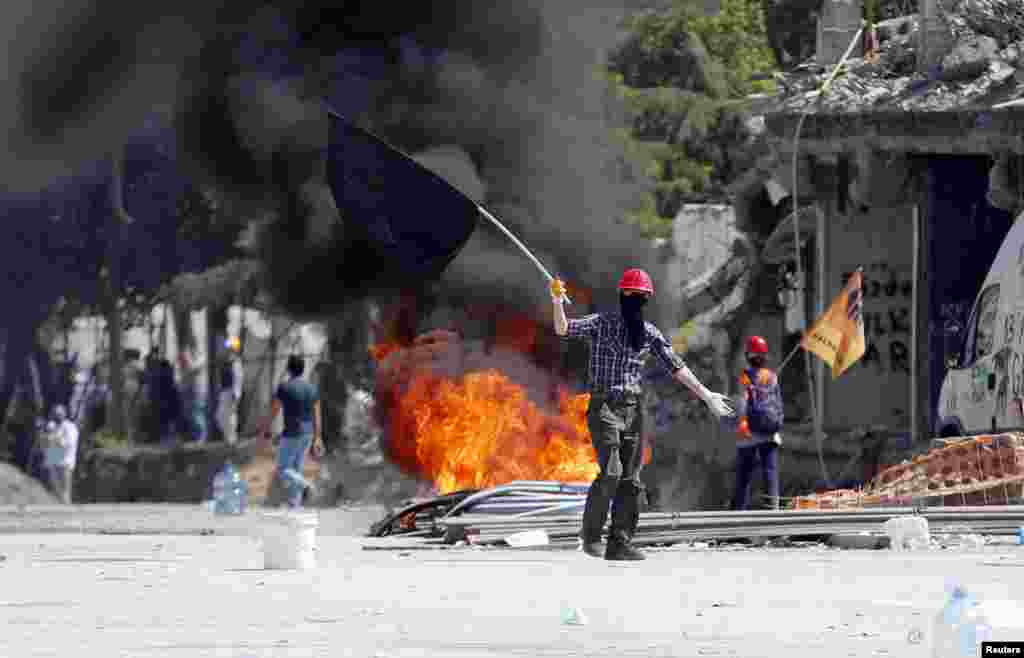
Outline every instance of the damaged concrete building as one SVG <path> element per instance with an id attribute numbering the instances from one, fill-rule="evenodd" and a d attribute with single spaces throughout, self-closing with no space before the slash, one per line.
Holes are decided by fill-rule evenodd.
<path id="1" fill-rule="evenodd" d="M 814 60 L 778 77 L 779 94 L 761 100 L 770 150 L 751 174 L 776 199 L 798 195 L 809 321 L 828 306 L 857 267 L 864 267 L 867 353 L 853 369 L 834 381 L 814 358 L 812 391 L 818 412 L 817 428 L 806 418 L 790 427 L 782 465 L 785 480 L 792 472 L 788 455 L 813 452 L 814 437 L 820 437 L 831 480 L 864 480 L 882 466 L 926 450 L 931 438 L 1021 428 L 1021 371 L 1012 313 L 995 310 L 1022 306 L 1016 299 L 999 300 L 998 285 L 981 287 L 996 276 L 994 259 L 1007 245 L 1024 196 L 1024 4 L 1014 0 L 920 0 L 919 13 L 884 20 L 860 38 L 863 1 L 825 0 L 820 14 L 818 51 Z M 785 273 L 794 255 L 792 212 L 765 243 L 764 259 Z M 785 317 L 772 319 L 775 358 L 780 361 L 794 343 L 786 340 Z M 824 81 L 852 44 L 852 54 L 830 88 L 820 93 Z M 972 422 L 964 412 L 953 413 L 958 401 L 977 407 Z M 784 377 L 805 377 L 790 365 Z M 1024 273 L 1017 255 L 1012 266 Z M 991 336 L 988 348 L 978 336 Z"/>

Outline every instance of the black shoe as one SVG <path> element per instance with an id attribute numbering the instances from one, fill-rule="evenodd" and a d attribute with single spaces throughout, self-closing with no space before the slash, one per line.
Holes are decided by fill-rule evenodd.
<path id="1" fill-rule="evenodd" d="M 313 484 L 309 484 L 303 489 L 302 500 L 302 506 L 308 506 L 315 496 L 317 492 L 315 487 Z"/>
<path id="2" fill-rule="evenodd" d="M 600 558 L 604 557 L 604 548 L 600 540 L 592 541 L 582 540 L 582 547 L 584 552 L 591 557 Z"/>
<path id="3" fill-rule="evenodd" d="M 641 561 L 647 559 L 644 554 L 630 544 L 615 542 L 609 542 L 604 556 L 605 560 L 622 561 Z"/>

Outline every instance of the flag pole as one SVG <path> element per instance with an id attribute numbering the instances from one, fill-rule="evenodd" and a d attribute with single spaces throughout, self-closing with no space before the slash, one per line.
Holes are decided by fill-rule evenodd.
<path id="1" fill-rule="evenodd" d="M 477 207 L 480 213 L 489 220 L 521 250 L 524 255 L 531 261 L 546 278 L 550 283 L 554 278 L 543 265 L 514 234 L 512 234 L 493 214 L 477 203 Z M 567 295 L 563 295 L 563 301 L 571 305 L 571 302 Z"/>
<path id="2" fill-rule="evenodd" d="M 784 369 L 793 356 L 797 353 L 801 346 L 802 339 L 797 344 L 791 351 L 783 361 L 778 368 L 777 371 L 779 374 Z"/>

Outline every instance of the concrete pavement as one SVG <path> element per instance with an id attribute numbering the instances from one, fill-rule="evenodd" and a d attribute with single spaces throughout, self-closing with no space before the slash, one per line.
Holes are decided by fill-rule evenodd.
<path id="1" fill-rule="evenodd" d="M 318 569 L 305 572 L 264 572 L 259 541 L 245 535 L 250 519 L 221 519 L 189 506 L 108 506 L 96 515 L 111 532 L 154 531 L 160 524 L 181 531 L 211 528 L 217 535 L 101 535 L 40 530 L 58 511 L 26 513 L 23 533 L 0 535 L 0 657 L 71 656 L 286 658 L 311 657 L 448 658 L 525 656 L 873 656 L 928 656 L 932 619 L 943 604 L 947 579 L 954 575 L 984 598 L 1012 599 L 1024 590 L 1024 547 L 1006 544 L 969 552 L 844 551 L 822 547 L 775 549 L 714 549 L 676 548 L 651 551 L 645 563 L 623 565 L 586 558 L 577 552 L 526 549 L 366 550 L 390 543 L 351 536 L 379 516 L 376 510 L 333 510 L 321 512 L 325 533 L 319 538 Z M 579 608 L 589 621 L 580 627 L 562 624 L 564 612 Z M 0 528 L 7 529 L 12 510 L 0 509 Z"/>

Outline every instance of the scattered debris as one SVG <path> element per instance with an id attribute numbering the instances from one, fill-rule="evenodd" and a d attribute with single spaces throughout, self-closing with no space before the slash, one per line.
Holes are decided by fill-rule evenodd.
<path id="1" fill-rule="evenodd" d="M 633 543 L 650 548 L 684 544 L 689 550 L 750 550 L 759 546 L 819 550 L 834 548 L 932 548 L 953 543 L 946 535 L 957 534 L 957 545 L 976 549 L 985 545 L 984 535 L 1017 535 L 1024 519 L 1024 507 L 1010 505 L 971 507 L 911 507 L 807 509 L 746 512 L 642 512 Z M 551 500 L 575 496 L 574 486 L 555 482 L 521 482 L 471 494 L 467 491 L 418 502 L 373 525 L 371 535 L 401 537 L 403 542 L 363 545 L 364 550 L 419 550 L 431 548 L 542 547 L 580 549 L 581 512 L 561 510 L 562 501 L 546 507 Z M 528 499 L 539 506 L 531 512 L 510 514 L 478 513 L 472 502 L 491 503 L 502 498 L 517 501 Z"/>
<path id="2" fill-rule="evenodd" d="M 562 621 L 563 625 L 567 625 L 580 626 L 587 625 L 589 621 L 585 614 L 580 608 L 572 606 L 563 606 L 562 617 Z"/>
<path id="3" fill-rule="evenodd" d="M 883 530 L 888 536 L 890 540 L 890 548 L 898 552 L 908 548 L 913 549 L 926 548 L 930 546 L 930 539 L 928 520 L 920 516 L 903 516 L 890 519 L 883 524 Z"/>
<path id="4" fill-rule="evenodd" d="M 1024 13 L 1018 0 L 952 0 L 942 2 L 942 17 L 949 34 L 950 47 L 933 71 L 918 71 L 920 15 L 912 14 L 880 22 L 876 27 L 879 43 L 878 55 L 848 61 L 817 107 L 817 112 L 850 113 L 874 109 L 899 109 L 907 111 L 939 111 L 974 105 L 990 105 L 1024 96 L 1024 75 L 1013 74 L 1024 69 L 1021 53 L 1024 36 Z M 783 92 L 774 111 L 786 113 L 809 109 L 819 100 L 817 93 L 829 72 L 826 68 L 811 65 L 778 76 Z"/>
<path id="5" fill-rule="evenodd" d="M 877 535 L 865 533 L 860 533 L 856 534 L 840 534 L 832 535 L 829 539 L 829 545 L 837 548 L 844 549 L 877 550 L 889 548 L 891 541 L 889 537 L 884 535 Z"/>
<path id="6" fill-rule="evenodd" d="M 544 546 L 549 545 L 549 539 L 547 534 L 542 530 L 531 530 L 512 534 L 505 538 L 505 542 L 510 546 L 515 547 L 521 547 Z"/>
<path id="7" fill-rule="evenodd" d="M 881 634 L 878 633 L 865 631 L 861 631 L 856 633 L 851 634 L 850 637 L 867 638 L 877 637 Z"/>

